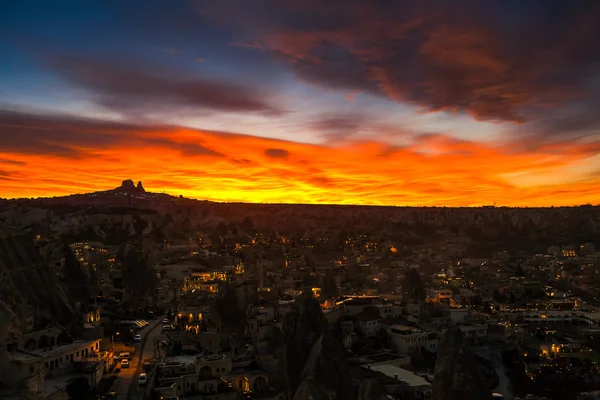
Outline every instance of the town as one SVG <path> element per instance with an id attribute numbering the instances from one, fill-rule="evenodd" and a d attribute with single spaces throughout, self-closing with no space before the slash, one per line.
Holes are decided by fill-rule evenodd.
<path id="1" fill-rule="evenodd" d="M 469 257 L 468 250 L 456 243 L 446 247 L 412 244 L 374 233 L 286 234 L 273 230 L 263 233 L 249 217 L 238 223 L 202 230 L 187 225 L 171 237 L 162 234 L 150 247 L 111 240 L 72 240 L 59 246 L 40 228 L 34 235 L 3 228 L 0 255 L 4 268 L 2 290 L 2 398 L 51 399 L 304 399 L 311 393 L 333 393 L 343 399 L 439 399 L 440 393 L 461 392 L 468 398 L 523 399 L 600 399 L 600 307 L 597 284 L 600 280 L 600 253 L 593 242 L 548 245 L 544 252 L 497 250 L 486 256 Z M 85 215 L 95 224 L 100 217 L 88 210 Z M 14 289 L 24 287 L 33 292 L 14 293 Z M 452 387 L 459 376 L 462 388 Z"/>

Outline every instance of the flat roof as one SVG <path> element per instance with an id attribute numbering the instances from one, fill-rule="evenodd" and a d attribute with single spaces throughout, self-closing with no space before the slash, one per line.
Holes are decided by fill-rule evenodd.
<path id="1" fill-rule="evenodd" d="M 393 365 L 387 364 L 371 365 L 370 367 L 362 364 L 362 368 L 370 369 L 375 371 L 380 372 L 389 377 L 406 383 L 407 385 L 412 387 L 431 386 L 431 384 L 425 379 L 408 370 Z"/>
<path id="2" fill-rule="evenodd" d="M 46 349 L 41 349 L 29 352 L 30 353 L 35 354 L 42 357 L 48 357 L 59 356 L 63 354 L 83 348 L 100 341 L 102 339 L 94 339 L 96 340 L 84 341 L 76 341 L 72 343 L 61 345 Z"/>
<path id="3" fill-rule="evenodd" d="M 405 335 L 413 333 L 423 333 L 425 332 L 421 329 L 416 327 L 396 324 L 388 326 L 392 331 L 393 332 L 400 334 Z"/>

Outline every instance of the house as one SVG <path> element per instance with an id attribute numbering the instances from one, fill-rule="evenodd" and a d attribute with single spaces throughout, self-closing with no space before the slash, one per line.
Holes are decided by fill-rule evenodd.
<path id="1" fill-rule="evenodd" d="M 459 328 L 464 335 L 467 340 L 470 344 L 472 346 L 482 345 L 487 343 L 488 331 L 488 324 L 471 324 L 469 325 L 458 325 Z"/>
<path id="2" fill-rule="evenodd" d="M 357 323 L 359 332 L 368 338 L 376 336 L 380 332 L 381 328 L 382 319 L 380 315 L 373 313 L 365 312 L 367 313 L 362 313 L 357 316 Z"/>
<path id="3" fill-rule="evenodd" d="M 108 367 L 108 363 L 112 362 L 112 352 L 100 352 L 100 339 L 91 341 L 78 341 L 68 344 L 42 348 L 35 350 L 28 350 L 20 349 L 8 352 L 13 367 L 19 369 L 23 376 L 27 377 L 25 383 L 28 392 L 40 394 L 46 392 L 50 386 L 57 386 L 59 382 L 65 382 L 69 377 L 80 376 L 86 377 L 91 388 L 96 388 Z"/>
<path id="4" fill-rule="evenodd" d="M 415 327 L 400 325 L 390 325 L 385 327 L 387 334 L 394 349 L 401 354 L 411 354 L 425 349 L 432 352 L 437 352 L 438 338 L 438 334 L 434 332 L 427 332 Z"/>

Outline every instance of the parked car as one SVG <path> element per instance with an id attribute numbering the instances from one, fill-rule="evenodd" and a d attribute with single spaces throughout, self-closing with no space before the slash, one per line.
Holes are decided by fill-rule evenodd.
<path id="1" fill-rule="evenodd" d="M 144 386 L 147 382 L 147 374 L 145 373 L 141 373 L 138 379 L 138 383 L 140 386 Z"/>
<path id="2" fill-rule="evenodd" d="M 135 336 L 134 334 L 133 341 L 136 342 L 140 342 L 142 338 L 140 334 L 136 334 Z"/>
<path id="3" fill-rule="evenodd" d="M 129 365 L 129 360 L 125 359 L 124 358 L 121 362 L 121 368 L 129 368 L 130 364 Z"/>
<path id="4" fill-rule="evenodd" d="M 121 359 L 124 359 L 129 360 L 131 357 L 129 352 L 121 352 L 118 357 Z"/>
<path id="5" fill-rule="evenodd" d="M 167 318 L 163 318 L 162 323 L 164 325 L 169 324 L 169 320 Z"/>
<path id="6" fill-rule="evenodd" d="M 103 398 L 105 400 L 116 400 L 117 398 L 117 393 L 113 391 L 114 392 L 109 392 L 104 395 Z"/>

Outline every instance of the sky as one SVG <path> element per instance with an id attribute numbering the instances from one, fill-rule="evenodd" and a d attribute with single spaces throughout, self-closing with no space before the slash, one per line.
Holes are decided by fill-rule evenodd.
<path id="1" fill-rule="evenodd" d="M 115 188 L 124 179 L 142 180 L 147 190 L 207 200 L 280 203 L 322 203 L 425 206 L 548 206 L 600 204 L 600 31 L 600 1 L 527 0 L 479 1 L 296 0 L 46 1 L 22 0 L 0 4 L 0 198 L 59 196 Z"/>

